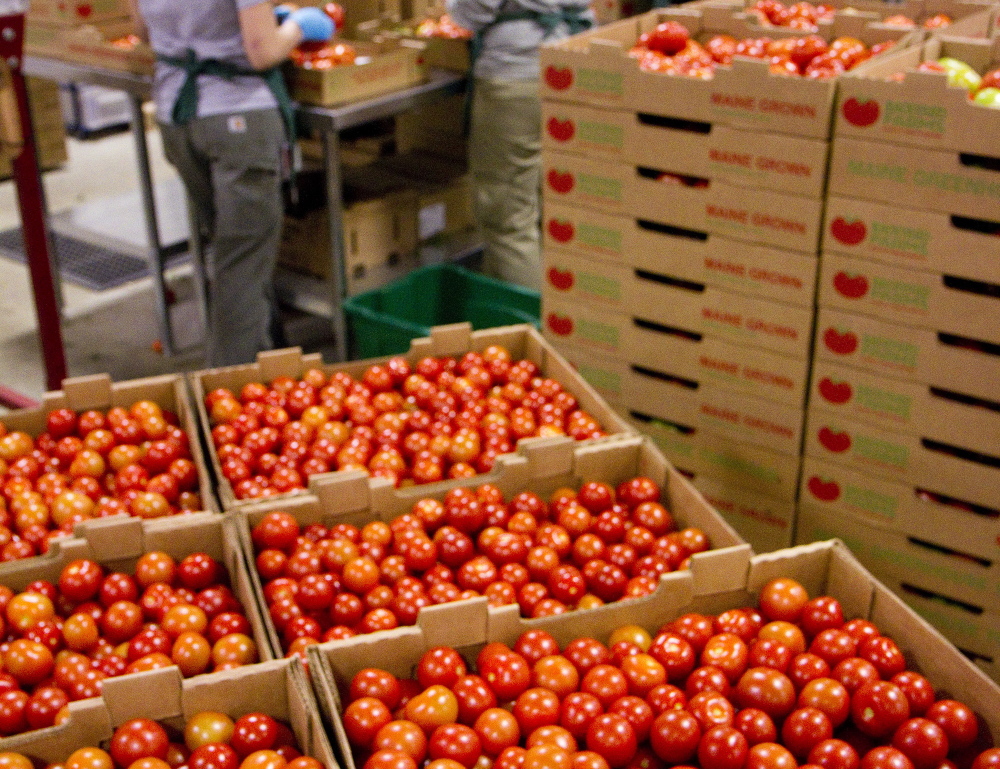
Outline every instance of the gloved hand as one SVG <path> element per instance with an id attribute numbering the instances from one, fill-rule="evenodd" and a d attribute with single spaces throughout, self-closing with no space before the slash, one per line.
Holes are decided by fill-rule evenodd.
<path id="1" fill-rule="evenodd" d="M 281 4 L 274 7 L 274 14 L 279 25 L 287 19 L 293 10 L 289 5 Z"/>
<path id="2" fill-rule="evenodd" d="M 294 11 L 289 15 L 289 19 L 299 25 L 305 41 L 325 42 L 334 35 L 335 27 L 333 20 L 321 9 L 313 7 L 305 7 Z"/>

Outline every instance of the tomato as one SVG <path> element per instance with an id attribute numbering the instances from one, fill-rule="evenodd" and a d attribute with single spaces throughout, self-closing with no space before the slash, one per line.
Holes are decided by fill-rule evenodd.
<path id="1" fill-rule="evenodd" d="M 905 695 L 899 687 L 887 681 L 873 681 L 863 685 L 853 693 L 851 701 L 851 715 L 853 722 L 862 733 L 877 739 L 889 737 L 899 726 L 909 718 L 909 705 Z"/>
<path id="2" fill-rule="evenodd" d="M 611 652 L 606 646 L 595 639 L 587 637 L 574 639 L 567 644 L 563 651 L 563 655 L 574 665 L 581 676 L 585 675 L 589 670 L 598 665 L 611 663 Z"/>
<path id="3" fill-rule="evenodd" d="M 742 708 L 755 708 L 763 711 L 776 720 L 783 718 L 794 709 L 796 700 L 795 690 L 791 680 L 783 674 L 770 668 L 757 667 L 748 669 L 739 680 L 734 693 L 737 704 Z"/>
<path id="4" fill-rule="evenodd" d="M 476 661 L 479 673 L 486 681 L 500 701 L 506 701 L 515 699 L 530 686 L 531 676 L 531 671 L 525 658 L 516 652 L 508 649 Z"/>
<path id="5" fill-rule="evenodd" d="M 858 769 L 860 758 L 854 747 L 849 743 L 837 738 L 829 738 L 816 743 L 809 752 L 806 759 L 808 763 L 828 769 Z"/>
<path id="6" fill-rule="evenodd" d="M 781 732 L 781 743 L 800 761 L 805 758 L 816 745 L 825 740 L 833 738 L 833 726 L 828 716 L 821 710 L 811 707 L 797 708 L 789 714 L 782 725 Z"/>
<path id="7" fill-rule="evenodd" d="M 409 756 L 416 762 L 421 762 L 425 758 L 427 750 L 427 739 L 423 730 L 413 722 L 406 720 L 395 720 L 389 722 L 379 729 L 372 741 L 372 750 L 376 752 L 382 750 L 398 750 Z"/>
<path id="8" fill-rule="evenodd" d="M 703 769 L 742 769 L 749 750 L 749 745 L 744 735 L 733 726 L 719 725 L 713 727 L 705 732 L 700 739 L 697 751 L 699 765 Z"/>
<path id="9" fill-rule="evenodd" d="M 944 731 L 952 752 L 964 749 L 972 745 L 977 739 L 979 730 L 977 717 L 972 709 L 963 703 L 950 699 L 942 699 L 933 703 L 924 713 L 924 717 L 938 724 Z"/>
<path id="10" fill-rule="evenodd" d="M 182 765 L 186 765 L 190 769 L 237 769 L 240 763 L 239 758 L 235 750 L 227 744 L 218 742 L 212 742 L 203 745 L 192 751 Z"/>
<path id="11" fill-rule="evenodd" d="M 810 681 L 800 690 L 797 703 L 798 707 L 811 707 L 819 709 L 826 714 L 835 728 L 841 725 L 847 718 L 850 711 L 850 695 L 845 687 L 833 678 L 819 677 Z"/>
<path id="12" fill-rule="evenodd" d="M 842 606 L 838 600 L 829 596 L 819 596 L 808 601 L 803 607 L 800 619 L 800 624 L 807 637 L 813 638 L 824 630 L 842 628 L 844 621 Z"/>
<path id="13" fill-rule="evenodd" d="M 532 669 L 532 686 L 541 687 L 552 691 L 561 699 L 577 689 L 580 681 L 580 676 L 573 664 L 565 657 L 560 654 L 554 654 L 543 657 L 536 662 Z"/>
<path id="14" fill-rule="evenodd" d="M 701 729 L 697 720 L 693 715 L 683 710 L 672 709 L 661 712 L 654 721 L 650 733 L 650 744 L 655 754 L 662 760 L 670 764 L 683 764 L 689 761 L 696 753 L 701 737 Z"/>
<path id="15" fill-rule="evenodd" d="M 637 738 L 630 722 L 624 716 L 610 712 L 598 716 L 590 723 L 586 735 L 586 743 L 587 749 L 601 755 L 611 768 L 625 766 L 633 757 L 637 748 Z"/>
<path id="16" fill-rule="evenodd" d="M 906 670 L 893 676 L 890 680 L 902 689 L 909 703 L 911 716 L 922 716 L 930 706 L 936 698 L 933 686 L 923 675 L 911 670 Z"/>
<path id="17" fill-rule="evenodd" d="M 860 769 L 913 769 L 913 765 L 904 753 L 891 746 L 878 746 L 865 753 L 861 760 Z"/>
<path id="18" fill-rule="evenodd" d="M 560 700 L 558 695 L 550 690 L 538 687 L 532 687 L 520 694 L 515 701 L 511 712 L 517 720 L 521 733 L 527 734 L 542 726 L 557 724 L 560 716 Z"/>
<path id="19" fill-rule="evenodd" d="M 451 759 L 470 769 L 477 763 L 482 751 L 479 735 L 471 727 L 460 724 L 447 724 L 438 727 L 432 733 L 428 742 L 428 755 L 432 760 L 446 758 Z"/>
<path id="20" fill-rule="evenodd" d="M 771 742 L 757 743 L 749 749 L 744 769 L 795 769 L 797 763 L 791 752 L 782 745 Z"/>
<path id="21" fill-rule="evenodd" d="M 695 667 L 696 658 L 694 649 L 691 644 L 680 635 L 670 632 L 660 632 L 653 640 L 648 653 L 662 665 L 666 673 L 668 682 L 684 681 Z"/>
<path id="22" fill-rule="evenodd" d="M 855 657 L 842 661 L 836 665 L 831 673 L 831 677 L 839 682 L 852 694 L 865 683 L 880 680 L 880 674 L 872 663 L 859 657 Z"/>
<path id="23" fill-rule="evenodd" d="M 532 665 L 536 663 L 543 657 L 560 654 L 559 645 L 555 638 L 548 631 L 537 629 L 532 629 L 520 635 L 512 649 L 520 654 Z"/>
<path id="24" fill-rule="evenodd" d="M 802 584 L 792 578 L 776 578 L 769 582 L 761 589 L 758 601 L 761 612 L 768 621 L 781 620 L 795 623 L 801 616 L 805 606 L 809 600 L 809 595 Z"/>
<path id="25" fill-rule="evenodd" d="M 719 633 L 709 638 L 701 652 L 700 659 L 701 665 L 709 665 L 714 666 L 722 670 L 730 682 L 735 682 L 743 673 L 747 667 L 748 651 L 747 646 L 739 636 L 731 633 Z"/>
<path id="26" fill-rule="evenodd" d="M 65 769 L 113 769 L 113 764 L 111 756 L 102 749 L 94 747 L 85 747 L 76 750 L 67 758 L 64 764 Z"/>
<path id="27" fill-rule="evenodd" d="M 451 687 L 459 678 L 467 673 L 466 663 L 459 653 L 450 647 L 439 646 L 430 648 L 422 654 L 418 661 L 415 672 L 418 682 L 425 688 L 435 684 Z"/>
<path id="28" fill-rule="evenodd" d="M 485 680 L 478 675 L 472 674 L 467 674 L 458 678 L 451 687 L 458 704 L 458 715 L 457 720 L 461 723 L 468 725 L 474 724 L 477 718 L 486 710 L 497 705 L 497 698 Z"/>
<path id="29" fill-rule="evenodd" d="M 743 708 L 734 717 L 733 724 L 746 738 L 750 746 L 766 742 L 774 742 L 777 738 L 777 729 L 774 721 L 769 714 L 757 708 Z"/>
<path id="30" fill-rule="evenodd" d="M 415 723 L 429 733 L 435 728 L 444 724 L 456 722 L 458 714 L 458 704 L 457 699 L 450 689 L 436 683 L 408 700 L 403 710 L 406 718 Z"/>
<path id="31" fill-rule="evenodd" d="M 974 760 L 972 765 L 972 769 L 996 769 L 1000 764 L 1000 748 L 990 748 L 979 754 Z"/>
<path id="32" fill-rule="evenodd" d="M 875 667 L 883 679 L 888 679 L 906 669 L 906 662 L 901 650 L 891 638 L 884 636 L 874 636 L 860 641 L 858 645 L 858 656 L 871 662 Z"/>
<path id="33" fill-rule="evenodd" d="M 125 722 L 115 729 L 111 739 L 108 751 L 116 764 L 121 767 L 127 767 L 138 759 L 150 757 L 165 759 L 170 741 L 165 729 L 158 722 L 145 718 L 136 718 Z"/>
<path id="34" fill-rule="evenodd" d="M 949 745 L 945 732 L 938 724 L 925 718 L 915 717 L 903 722 L 893 733 L 891 745 L 907 756 L 916 769 L 932 769 L 940 765 L 948 755 Z"/>
<path id="35" fill-rule="evenodd" d="M 601 664 L 593 667 L 584 675 L 580 685 L 580 690 L 594 695 L 605 709 L 611 705 L 617 699 L 629 693 L 628 680 L 625 675 L 619 668 L 609 664 Z"/>
<path id="36" fill-rule="evenodd" d="M 473 727 L 480 739 L 483 751 L 486 755 L 496 757 L 505 749 L 518 743 L 520 736 L 520 729 L 517 719 L 508 711 L 497 707 L 486 709 L 476 720 Z"/>
<path id="37" fill-rule="evenodd" d="M 228 715 L 217 711 L 201 711 L 188 719 L 184 728 L 184 741 L 187 748 L 192 751 L 210 743 L 228 743 L 233 731 L 234 723 Z"/>

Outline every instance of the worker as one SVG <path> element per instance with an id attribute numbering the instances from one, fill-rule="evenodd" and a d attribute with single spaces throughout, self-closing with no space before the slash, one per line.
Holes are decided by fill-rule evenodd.
<path id="1" fill-rule="evenodd" d="M 332 19 L 319 8 L 275 8 L 269 0 L 201 0 L 192 3 L 173 0 L 130 0 L 137 36 L 149 42 L 156 56 L 153 89 L 156 119 L 160 129 L 166 158 L 175 166 L 184 184 L 206 256 L 208 323 L 205 358 L 211 367 L 253 362 L 257 353 L 282 343 L 273 283 L 283 217 L 282 183 L 289 173 L 294 125 L 292 106 L 278 67 L 302 41 L 328 41 L 335 31 Z"/>
<path id="2" fill-rule="evenodd" d="M 484 242 L 482 271 L 491 276 L 537 290 L 541 287 L 540 177 L 541 173 L 541 104 L 539 94 L 539 46 L 585 30 L 594 24 L 588 0 L 446 0 L 446 9 L 456 23 L 474 33 L 472 44 L 472 91 L 469 121 L 468 149 L 474 214 Z"/>

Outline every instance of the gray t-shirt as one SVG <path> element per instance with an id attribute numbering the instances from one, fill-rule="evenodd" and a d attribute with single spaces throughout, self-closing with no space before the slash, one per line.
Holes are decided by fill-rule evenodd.
<path id="1" fill-rule="evenodd" d="M 532 19 L 500 22 L 488 28 L 483 36 L 482 50 L 475 64 L 473 74 L 477 78 L 517 80 L 537 79 L 539 75 L 539 47 L 544 43 L 567 37 L 570 29 L 562 22 L 547 38 L 541 25 Z M 579 8 L 585 17 L 594 20 L 587 0 L 446 0 L 446 9 L 457 24 L 476 33 L 495 20 L 498 14 L 532 11 L 544 14 L 553 13 L 565 8 Z"/>
<path id="2" fill-rule="evenodd" d="M 256 5 L 264 0 L 138 0 L 139 11 L 148 29 L 151 47 L 158 54 L 173 57 L 184 58 L 188 49 L 193 50 L 198 59 L 219 59 L 251 70 L 244 50 L 238 17 L 239 10 Z M 202 74 L 198 80 L 199 90 L 198 117 L 234 113 L 276 107 L 276 100 L 264 80 L 256 76 L 242 76 L 231 79 Z M 157 121 L 171 123 L 171 112 L 186 74 L 180 68 L 158 61 L 154 73 L 154 95 Z"/>

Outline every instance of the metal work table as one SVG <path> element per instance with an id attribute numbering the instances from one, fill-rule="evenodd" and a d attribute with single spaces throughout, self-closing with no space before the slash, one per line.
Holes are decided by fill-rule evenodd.
<path id="1" fill-rule="evenodd" d="M 302 125 L 321 131 L 330 224 L 331 278 L 323 280 L 301 276 L 279 269 L 276 284 L 281 297 L 296 308 L 331 320 L 338 360 L 347 358 L 346 324 L 342 308 L 346 290 L 342 211 L 343 195 L 339 145 L 341 131 L 408 111 L 464 91 L 465 78 L 461 73 L 432 68 L 426 82 L 369 99 L 330 108 L 299 104 L 297 110 Z M 86 83 L 121 90 L 129 95 L 131 107 L 131 131 L 135 141 L 145 222 L 149 245 L 147 256 L 153 276 L 159 324 L 164 353 L 174 354 L 164 273 L 166 258 L 189 247 L 185 242 L 166 245 L 162 243 L 156 216 L 156 208 L 142 108 L 151 95 L 151 76 L 115 71 L 48 58 L 25 56 L 24 74 L 61 82 Z M 192 241 L 197 272 L 201 273 L 200 249 L 195 237 Z M 199 291 L 204 289 L 203 279 L 198 279 Z"/>

